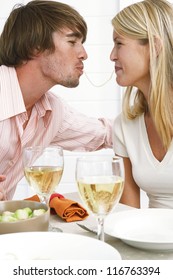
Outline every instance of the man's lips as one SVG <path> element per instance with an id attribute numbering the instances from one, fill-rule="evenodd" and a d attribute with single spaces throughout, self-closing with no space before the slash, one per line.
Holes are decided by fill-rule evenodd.
<path id="1" fill-rule="evenodd" d="M 77 66 L 76 69 L 81 73 L 79 74 L 83 74 L 84 66 L 82 64 L 81 66 Z"/>

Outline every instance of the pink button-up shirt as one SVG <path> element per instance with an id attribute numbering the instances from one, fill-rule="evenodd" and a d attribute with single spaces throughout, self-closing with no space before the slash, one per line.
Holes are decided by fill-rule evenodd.
<path id="1" fill-rule="evenodd" d="M 45 147 L 51 144 L 56 144 L 62 147 L 66 150 L 75 151 L 94 151 L 103 148 L 112 148 L 112 120 L 99 119 L 88 117 L 78 112 L 73 109 L 59 97 L 51 92 L 47 92 L 33 107 L 31 115 L 25 130 L 23 126 L 28 119 L 25 106 L 15 70 L 14 68 L 4 66 L 0 66 L 0 103 L 1 107 L 0 114 L 0 174 L 6 175 L 6 179 L 4 182 L 0 182 L 0 199 L 4 200 L 8 200 L 12 199 L 17 184 L 25 174 L 23 174 L 22 159 L 22 151 L 24 147 L 29 146 L 40 145 Z"/>

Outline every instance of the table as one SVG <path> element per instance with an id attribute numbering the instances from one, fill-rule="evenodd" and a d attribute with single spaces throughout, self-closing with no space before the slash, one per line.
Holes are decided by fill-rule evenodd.
<path id="1" fill-rule="evenodd" d="M 165 252 L 161 251 L 160 252 L 145 250 L 141 250 L 128 245 L 123 242 L 119 239 L 110 236 L 105 234 L 105 242 L 109 244 L 119 251 L 123 260 L 173 260 L 173 251 L 169 252 Z M 71 233 L 84 235 L 90 237 L 97 238 L 96 234 L 84 230 L 77 225 L 76 222 L 68 223 L 64 221 L 60 218 L 54 215 L 51 215 L 51 222 L 52 226 L 60 228 L 63 232 L 67 233 Z M 91 228 L 96 227 L 96 221 L 95 219 L 91 214 L 88 218 L 81 222 Z M 68 193 L 63 195 L 67 198 L 78 202 L 81 203 L 80 197 L 79 197 L 78 193 Z M 133 208 L 119 203 L 116 208 L 116 211 L 122 211 L 130 209 L 135 209 Z"/>

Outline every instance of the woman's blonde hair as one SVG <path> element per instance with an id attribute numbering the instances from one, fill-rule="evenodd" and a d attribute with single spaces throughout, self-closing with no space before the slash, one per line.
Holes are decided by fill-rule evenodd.
<path id="1" fill-rule="evenodd" d="M 133 119 L 149 110 L 155 123 L 157 130 L 166 149 L 168 148 L 171 142 L 173 134 L 173 65 L 173 6 L 165 0 L 145 0 L 131 5 L 125 8 L 116 15 L 112 20 L 112 24 L 116 32 L 121 35 L 137 40 L 143 44 L 149 44 L 150 56 L 150 71 L 151 83 L 148 104 L 142 92 L 138 88 L 135 93 L 133 106 L 131 106 L 131 99 L 134 93 L 133 87 L 131 86 L 127 87 L 124 97 L 123 106 L 123 111 L 126 117 L 130 119 Z"/>

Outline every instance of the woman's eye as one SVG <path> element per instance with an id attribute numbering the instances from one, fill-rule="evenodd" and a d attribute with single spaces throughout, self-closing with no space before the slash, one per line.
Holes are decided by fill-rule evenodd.
<path id="1" fill-rule="evenodd" d="M 123 44 L 120 42 L 116 41 L 115 43 L 115 47 L 118 48 L 120 48 Z"/>

